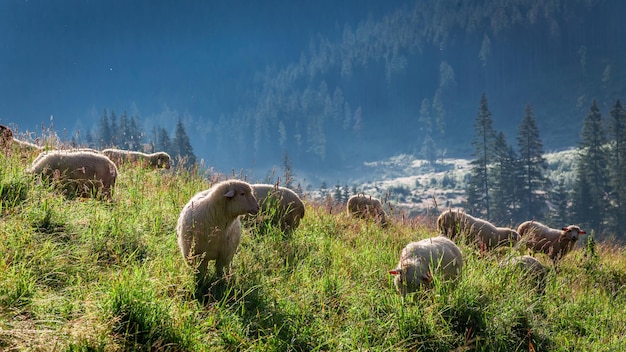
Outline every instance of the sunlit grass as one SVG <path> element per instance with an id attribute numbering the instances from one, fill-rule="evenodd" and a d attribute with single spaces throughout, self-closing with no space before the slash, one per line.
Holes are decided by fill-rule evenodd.
<path id="1" fill-rule="evenodd" d="M 253 350 L 258 351 L 318 350 L 421 351 L 591 351 L 620 350 L 626 331 L 626 251 L 621 247 L 598 243 L 595 257 L 578 248 L 564 258 L 558 271 L 550 270 L 543 294 L 518 271 L 497 266 L 509 250 L 483 256 L 473 248 L 461 246 L 465 261 L 462 277 L 456 282 L 435 282 L 433 289 L 402 298 L 395 290 L 389 270 L 396 266 L 401 249 L 409 242 L 435 235 L 432 218 L 417 220 L 412 218 L 396 219 L 384 230 L 373 221 L 349 219 L 342 206 L 307 202 L 306 215 L 297 231 L 286 237 L 274 226 L 246 228 L 227 281 L 212 286 L 204 303 L 195 298 L 194 276 L 177 249 L 175 227 L 179 212 L 193 194 L 210 186 L 210 181 L 197 173 L 180 170 L 158 171 L 122 168 L 111 202 L 88 199 L 69 200 L 23 174 L 25 163 L 13 157 L 1 160 L 0 183 L 2 206 L 0 217 L 0 350 L 28 350 L 111 351 L 136 350 L 207 351 Z"/>

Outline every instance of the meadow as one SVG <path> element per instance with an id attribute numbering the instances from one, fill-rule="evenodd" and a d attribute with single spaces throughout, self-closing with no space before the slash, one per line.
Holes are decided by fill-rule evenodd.
<path id="1" fill-rule="evenodd" d="M 17 157 L 0 155 L 0 350 L 7 351 L 471 351 L 626 351 L 626 249 L 613 244 L 593 241 L 593 233 L 561 261 L 558 270 L 550 270 L 543 295 L 517 269 L 498 267 L 498 261 L 517 252 L 511 248 L 483 254 L 471 247 L 460 245 L 465 261 L 461 278 L 456 282 L 435 281 L 433 289 L 402 297 L 395 290 L 389 270 L 397 265 L 400 251 L 408 242 L 436 235 L 434 217 L 395 217 L 384 230 L 373 221 L 349 219 L 342 204 L 306 199 L 306 215 L 297 231 L 286 237 L 276 227 L 246 228 L 227 280 L 216 283 L 202 300 L 195 297 L 194 275 L 177 248 L 175 226 L 181 208 L 196 192 L 208 188 L 216 178 L 176 168 L 165 172 L 121 167 L 112 202 L 89 199 L 68 199 L 23 173 L 27 163 Z M 548 265 L 545 257 L 537 257 Z"/>

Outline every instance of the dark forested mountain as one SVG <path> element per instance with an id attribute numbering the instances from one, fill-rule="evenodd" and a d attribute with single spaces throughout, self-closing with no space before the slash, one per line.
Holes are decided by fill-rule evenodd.
<path id="1" fill-rule="evenodd" d="M 0 7 L 0 30 L 5 38 L 0 70 L 0 123 L 14 123 L 32 128 L 54 114 L 56 128 L 93 129 L 103 109 L 126 110 L 140 117 L 147 132 L 156 125 L 169 127 L 172 135 L 178 120 L 185 122 L 196 156 L 217 169 L 269 169 L 288 156 L 295 170 L 322 172 L 328 169 L 350 169 L 361 162 L 400 153 L 416 153 L 430 160 L 442 156 L 471 156 L 473 125 L 482 93 L 488 98 L 494 128 L 513 140 L 530 104 L 546 151 L 578 144 L 583 121 L 593 98 L 606 118 L 614 101 L 626 95 L 626 48 L 620 43 L 626 31 L 622 21 L 626 3 L 617 0 L 395 1 L 323 1 L 306 4 L 288 1 L 191 1 L 177 6 L 145 1 L 132 2 L 62 1 L 5 2 Z M 93 124 L 81 122 L 85 117 L 93 119 Z"/>

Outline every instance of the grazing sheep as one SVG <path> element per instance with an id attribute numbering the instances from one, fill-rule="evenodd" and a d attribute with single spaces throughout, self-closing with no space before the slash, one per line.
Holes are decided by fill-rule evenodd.
<path id="1" fill-rule="evenodd" d="M 268 184 L 254 184 L 252 186 L 261 210 L 256 216 L 258 221 L 262 221 L 267 218 L 272 223 L 280 226 L 281 230 L 286 233 L 292 233 L 299 225 L 300 221 L 304 216 L 305 212 L 305 208 L 304 204 L 298 195 L 290 189 L 276 185 Z"/>
<path id="2" fill-rule="evenodd" d="M 197 268 L 196 277 L 197 287 L 202 288 L 205 283 L 207 268 L 209 260 L 215 260 L 216 275 L 220 277 L 224 275 L 224 268 L 228 267 L 240 242 L 241 230 L 240 215 L 258 213 L 259 207 L 250 185 L 246 182 L 235 180 L 230 180 L 217 183 L 207 190 L 202 191 L 193 196 L 183 208 L 178 219 L 176 230 L 178 244 L 182 254 L 187 263 Z"/>
<path id="3" fill-rule="evenodd" d="M 26 171 L 35 175 L 39 175 L 45 180 L 52 180 L 54 185 L 64 189 L 67 195 L 79 195 L 83 197 L 97 196 L 98 197 L 105 196 L 111 201 L 111 193 L 115 184 L 118 173 L 115 165 L 112 161 L 102 154 L 86 151 L 67 151 L 55 150 L 41 153 Z"/>
<path id="4" fill-rule="evenodd" d="M 500 267 L 515 266 L 524 272 L 524 278 L 535 282 L 540 292 L 545 291 L 545 280 L 549 271 L 548 267 L 544 266 L 540 261 L 533 257 L 528 255 L 523 255 L 509 258 L 502 260 L 499 264 Z"/>
<path id="5" fill-rule="evenodd" d="M 141 152 L 116 149 L 105 149 L 101 151 L 115 163 L 119 165 L 126 163 L 139 164 L 143 167 L 156 169 L 161 168 L 169 169 L 171 167 L 170 162 L 170 156 L 164 152 L 157 152 L 149 154 Z"/>
<path id="6" fill-rule="evenodd" d="M 579 226 L 571 225 L 564 227 L 560 230 L 551 228 L 537 221 L 526 221 L 519 225 L 517 230 L 526 246 L 532 253 L 539 252 L 546 253 L 556 266 L 557 261 L 571 251 L 580 236 L 587 233 L 579 228 Z"/>
<path id="7" fill-rule="evenodd" d="M 454 239 L 458 236 L 463 236 L 470 242 L 484 249 L 489 250 L 503 246 L 509 246 L 518 242 L 520 237 L 516 230 L 506 227 L 498 227 L 485 220 L 474 217 L 462 211 L 449 209 L 440 214 L 437 220 L 437 230 L 444 235 L 450 238 Z"/>
<path id="8" fill-rule="evenodd" d="M 354 195 L 349 198 L 347 202 L 347 213 L 354 218 L 373 218 L 384 227 L 387 225 L 387 218 L 380 201 L 376 198 L 360 194 L 358 195 Z"/>
<path id="9" fill-rule="evenodd" d="M 443 279 L 454 279 L 460 274 L 463 264 L 463 260 L 461 252 L 457 245 L 449 239 L 440 235 L 440 236 L 429 238 L 419 241 L 410 243 L 401 251 L 401 258 L 396 268 L 388 272 L 395 276 L 394 281 L 395 287 L 403 296 L 419 289 L 423 286 L 430 286 L 433 279 L 433 272 L 437 273 L 440 272 Z"/>
<path id="10" fill-rule="evenodd" d="M 0 148 L 7 154 L 11 152 L 19 153 L 20 157 L 23 159 L 31 159 L 41 153 L 44 149 L 44 148 L 32 143 L 26 141 L 22 141 L 15 138 L 13 133 L 11 129 L 4 125 L 0 125 Z"/>

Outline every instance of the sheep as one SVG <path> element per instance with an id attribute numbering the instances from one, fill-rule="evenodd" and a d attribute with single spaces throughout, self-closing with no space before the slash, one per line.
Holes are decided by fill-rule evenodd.
<path id="1" fill-rule="evenodd" d="M 387 218 L 379 199 L 361 194 L 357 195 L 354 195 L 349 198 L 347 202 L 347 213 L 354 218 L 372 218 L 374 219 L 385 228 L 387 224 Z"/>
<path id="2" fill-rule="evenodd" d="M 41 153 L 32 163 L 26 171 L 28 173 L 41 176 L 45 180 L 54 180 L 53 184 L 57 187 L 63 188 L 67 196 L 79 195 L 83 197 L 88 197 L 95 196 L 99 197 L 106 196 L 108 200 L 112 200 L 112 191 L 115 184 L 118 173 L 117 169 L 114 163 L 104 155 L 98 153 L 86 151 L 70 151 L 54 150 Z"/>
<path id="3" fill-rule="evenodd" d="M 537 252 L 541 252 L 547 255 L 552 261 L 555 266 L 559 260 L 573 249 L 580 235 L 587 234 L 579 226 L 571 225 L 561 228 L 561 230 L 551 228 L 537 221 L 532 220 L 524 222 L 518 226 L 517 231 L 522 237 L 527 249 L 533 253 Z"/>
<path id="4" fill-rule="evenodd" d="M 240 216 L 246 214 L 256 214 L 260 210 L 251 186 L 247 182 L 236 180 L 229 180 L 216 183 L 211 187 L 194 195 L 183 208 L 178 219 L 176 230 L 178 245 L 182 255 L 188 264 L 196 269 L 196 281 L 198 290 L 205 286 L 208 261 L 215 260 L 216 276 L 224 277 L 224 269 L 230 265 L 241 239 L 241 229 Z"/>
<path id="5" fill-rule="evenodd" d="M 437 273 L 441 273 L 443 279 L 455 279 L 460 275 L 463 264 L 463 258 L 460 250 L 454 242 L 444 236 L 441 235 L 425 239 L 415 242 L 411 242 L 401 251 L 401 258 L 396 268 L 388 272 L 394 276 L 394 284 L 399 293 L 404 296 L 409 293 L 416 291 L 422 287 L 427 287 L 431 285 L 433 280 L 433 272 Z"/>
<path id="6" fill-rule="evenodd" d="M 155 169 L 162 168 L 169 169 L 171 166 L 170 162 L 171 158 L 166 152 L 157 152 L 149 154 L 141 152 L 109 148 L 102 150 L 102 153 L 111 159 L 115 164 L 120 165 L 127 163 L 138 163 L 143 167 Z"/>
<path id="7" fill-rule="evenodd" d="M 489 250 L 504 246 L 509 246 L 513 245 L 519 241 L 520 236 L 516 230 L 506 227 L 498 227 L 487 221 L 479 218 L 474 217 L 462 211 L 449 209 L 440 214 L 437 220 L 437 230 L 444 235 L 450 238 L 454 239 L 459 235 L 464 237 L 473 244 L 481 247 L 481 249 Z"/>
<path id="8" fill-rule="evenodd" d="M 545 289 L 545 283 L 546 277 L 549 272 L 549 269 L 534 257 L 527 255 L 517 256 L 504 259 L 499 264 L 500 267 L 514 266 L 523 272 L 524 279 L 529 280 L 535 283 L 538 290 L 543 293 Z"/>
<path id="9" fill-rule="evenodd" d="M 305 208 L 304 204 L 300 198 L 295 192 L 288 188 L 270 184 L 253 184 L 252 187 L 254 191 L 261 210 L 256 216 L 258 221 L 262 221 L 265 218 L 269 218 L 270 222 L 276 225 L 279 225 L 282 231 L 287 234 L 293 232 L 299 225 L 301 220 L 305 214 Z"/>
<path id="10" fill-rule="evenodd" d="M 18 153 L 22 159 L 32 159 L 43 151 L 44 151 L 44 148 L 32 143 L 26 141 L 22 141 L 15 138 L 12 130 L 8 127 L 4 125 L 0 125 L 0 147 L 5 153 L 14 152 Z"/>

